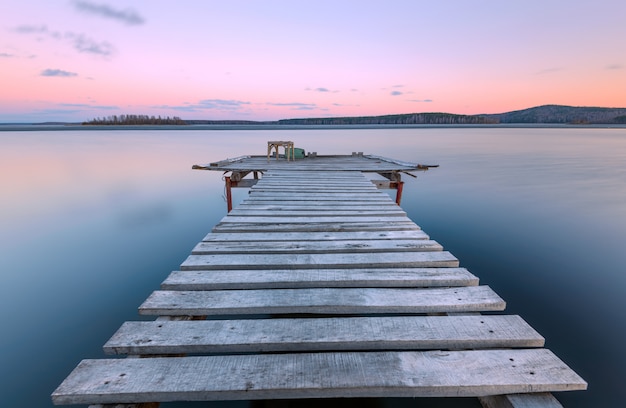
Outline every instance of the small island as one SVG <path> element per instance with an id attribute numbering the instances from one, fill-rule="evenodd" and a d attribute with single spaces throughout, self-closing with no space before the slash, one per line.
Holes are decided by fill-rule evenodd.
<path id="1" fill-rule="evenodd" d="M 82 122 L 82 125 L 108 126 L 131 125 L 186 125 L 187 123 L 179 117 L 162 117 L 159 115 L 158 117 L 145 115 L 114 115 L 106 117 L 93 119 L 90 121 Z"/>

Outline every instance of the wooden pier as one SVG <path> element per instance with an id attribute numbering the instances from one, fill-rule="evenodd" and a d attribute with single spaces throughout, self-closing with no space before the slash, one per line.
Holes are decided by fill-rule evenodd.
<path id="1" fill-rule="evenodd" d="M 485 408 L 520 407 L 554 408 L 561 406 L 551 393 L 586 389 L 587 383 L 545 347 L 543 338 L 519 316 L 504 314 L 505 302 L 492 289 L 484 285 L 437 242 L 430 239 L 380 187 L 397 188 L 402 185 L 400 175 L 428 167 L 359 154 L 348 156 L 314 156 L 296 161 L 266 160 L 265 156 L 231 159 L 197 168 L 230 172 L 227 184 L 250 187 L 250 196 L 221 220 L 184 261 L 139 308 L 140 315 L 155 316 L 155 320 L 126 322 L 103 347 L 106 354 L 148 357 L 83 360 L 52 394 L 54 404 L 132 404 L 185 401 L 376 397 L 478 397 Z M 373 182 L 363 172 L 377 172 L 387 179 Z"/>

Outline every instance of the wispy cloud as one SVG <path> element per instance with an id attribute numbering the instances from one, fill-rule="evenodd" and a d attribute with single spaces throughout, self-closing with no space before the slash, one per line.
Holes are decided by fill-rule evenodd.
<path id="1" fill-rule="evenodd" d="M 72 39 L 74 47 L 76 50 L 82 53 L 88 53 L 100 55 L 105 56 L 111 56 L 114 52 L 114 47 L 109 43 L 105 41 L 103 42 L 98 42 L 81 34 L 72 34 L 70 38 Z"/>
<path id="2" fill-rule="evenodd" d="M 407 101 L 410 101 L 408 102 L 425 103 L 430 103 L 434 101 L 431 99 L 425 99 L 421 100 L 417 99 L 412 99 Z"/>
<path id="3" fill-rule="evenodd" d="M 78 74 L 73 72 L 71 72 L 59 69 L 44 69 L 40 74 L 40 76 L 51 77 L 74 77 L 78 76 Z"/>
<path id="4" fill-rule="evenodd" d="M 393 91 L 389 94 L 392 96 L 398 96 L 403 95 L 403 92 L 399 91 Z"/>
<path id="5" fill-rule="evenodd" d="M 153 106 L 154 108 L 165 109 L 169 109 L 186 112 L 197 112 L 209 110 L 226 111 L 239 111 L 251 104 L 250 102 L 235 100 L 211 99 L 205 99 L 193 104 L 187 103 L 180 105 L 165 105 Z"/>
<path id="6" fill-rule="evenodd" d="M 49 29 L 46 25 L 21 25 L 14 29 L 14 31 L 22 34 L 33 35 L 38 35 L 45 36 L 52 39 L 69 42 L 78 52 L 98 55 L 106 57 L 112 55 L 115 51 L 114 47 L 109 43 L 105 41 L 97 41 L 82 34 L 71 32 L 70 31 L 64 32 Z"/>
<path id="7" fill-rule="evenodd" d="M 319 109 L 319 107 L 315 104 L 306 103 L 294 102 L 290 102 L 288 103 L 267 103 L 267 105 L 273 106 L 286 107 L 290 107 L 294 110 L 312 110 Z"/>
<path id="8" fill-rule="evenodd" d="M 26 34 L 48 34 L 52 33 L 49 30 L 46 25 L 20 25 L 14 29 L 14 31 L 19 33 Z"/>
<path id="9" fill-rule="evenodd" d="M 619 64 L 611 64 L 605 67 L 607 68 L 605 69 L 610 70 L 621 70 L 625 68 L 623 65 Z"/>
<path id="10" fill-rule="evenodd" d="M 307 88 L 309 87 L 305 88 L 305 91 L 309 91 L 325 93 L 337 93 L 340 91 L 336 90 L 331 90 L 328 88 L 324 87 L 312 88 Z"/>
<path id="11" fill-rule="evenodd" d="M 115 20 L 128 25 L 140 25 L 145 23 L 144 18 L 135 11 L 131 9 L 127 9 L 123 10 L 115 9 L 106 4 L 97 4 L 92 2 L 76 0 L 73 3 L 76 9 L 81 12 L 93 14 L 102 17 Z"/>
<path id="12" fill-rule="evenodd" d="M 105 110 L 118 110 L 119 108 L 118 106 L 108 105 L 94 105 L 90 104 L 74 103 L 62 103 L 58 105 L 63 107 L 78 108 L 92 109 Z"/>
<path id="13" fill-rule="evenodd" d="M 0 58 L 12 58 L 16 56 L 14 54 L 4 53 L 0 53 Z"/>

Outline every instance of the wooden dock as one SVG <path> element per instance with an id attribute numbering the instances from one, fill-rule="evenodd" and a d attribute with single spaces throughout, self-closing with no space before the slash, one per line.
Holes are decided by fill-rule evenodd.
<path id="1" fill-rule="evenodd" d="M 365 177 L 362 172 L 378 172 L 388 178 L 387 188 L 400 181 L 399 173 L 425 169 L 421 166 L 357 154 L 328 160 L 318 157 L 291 162 L 245 157 L 196 168 L 229 171 L 237 184 L 247 173 L 255 173 L 248 198 L 235 208 L 192 250 L 189 256 L 138 309 L 141 315 L 156 316 L 154 321 L 126 322 L 103 347 L 106 354 L 149 357 L 83 360 L 52 394 L 54 404 L 134 404 L 173 401 L 380 397 L 478 397 L 485 408 L 520 407 L 554 408 L 561 406 L 551 393 L 586 389 L 587 383 L 544 346 L 544 339 L 519 316 L 504 314 L 505 302 L 490 287 L 483 285 L 438 243 L 430 239 L 377 184 Z"/>

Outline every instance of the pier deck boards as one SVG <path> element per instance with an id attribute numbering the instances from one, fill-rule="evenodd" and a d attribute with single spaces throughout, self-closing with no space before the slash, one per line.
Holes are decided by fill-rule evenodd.
<path id="1" fill-rule="evenodd" d="M 153 357 L 141 358 L 83 360 L 51 396 L 55 404 L 136 404 L 145 402 L 362 397 L 479 397 L 484 407 L 560 407 L 552 392 L 586 389 L 587 383 L 545 347 L 543 337 L 518 316 L 501 314 L 506 304 L 489 286 L 479 285 L 478 278 L 459 265 L 460 261 L 422 231 L 386 193 L 378 191 L 361 171 L 412 171 L 418 167 L 373 156 L 355 156 L 291 162 L 267 160 L 265 156 L 231 159 L 204 167 L 215 170 L 266 172 L 245 201 L 220 221 L 183 262 L 139 308 L 139 314 L 159 316 L 155 321 L 126 322 L 103 347 L 107 354 Z"/>

